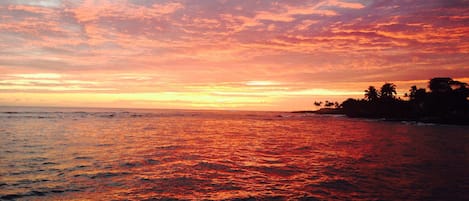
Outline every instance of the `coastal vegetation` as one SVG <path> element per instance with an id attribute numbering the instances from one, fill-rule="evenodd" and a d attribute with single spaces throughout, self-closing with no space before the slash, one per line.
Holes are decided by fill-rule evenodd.
<path id="1" fill-rule="evenodd" d="M 396 85 L 392 83 L 385 83 L 379 90 L 373 86 L 370 86 L 365 90 L 364 99 L 356 99 L 350 98 L 334 108 L 324 108 L 314 112 L 321 114 L 344 114 L 349 117 L 382 118 L 388 120 L 405 120 L 432 123 L 457 124 L 469 125 L 469 89 L 467 83 L 461 82 L 448 77 L 437 77 L 430 80 L 428 86 L 429 90 L 412 86 L 404 96 L 405 100 L 397 96 Z"/>

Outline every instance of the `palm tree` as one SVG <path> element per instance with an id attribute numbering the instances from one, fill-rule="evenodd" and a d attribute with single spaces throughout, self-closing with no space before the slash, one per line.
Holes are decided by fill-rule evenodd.
<path id="1" fill-rule="evenodd" d="M 323 104 L 321 103 L 323 102 L 319 101 L 320 102 L 316 101 L 315 100 L 314 105 L 319 107 Z"/>
<path id="2" fill-rule="evenodd" d="M 330 107 L 334 106 L 334 102 L 328 101 L 326 99 L 325 103 L 325 107 Z"/>
<path id="3" fill-rule="evenodd" d="M 416 95 L 417 91 L 418 90 L 416 85 L 413 85 L 409 91 L 410 93 L 408 96 L 410 100 L 414 100 Z"/>
<path id="4" fill-rule="evenodd" d="M 445 77 L 439 77 L 435 78 L 432 78 L 429 83 L 429 87 L 432 93 L 447 93 L 452 91 L 452 87 L 451 89 L 450 83 L 455 82 L 451 79 L 453 78 Z"/>
<path id="5" fill-rule="evenodd" d="M 411 93 L 408 96 L 410 101 L 414 101 L 419 102 L 423 101 L 426 95 L 426 90 L 423 88 L 417 88 L 417 86 L 413 85 L 409 91 Z"/>
<path id="6" fill-rule="evenodd" d="M 396 94 L 397 94 L 396 89 L 396 85 L 392 83 L 385 83 L 381 88 L 381 98 L 386 99 L 394 99 Z"/>
<path id="7" fill-rule="evenodd" d="M 379 93 L 377 89 L 373 86 L 369 86 L 367 90 L 365 90 L 365 98 L 369 101 L 373 101 L 378 99 L 379 97 Z"/>

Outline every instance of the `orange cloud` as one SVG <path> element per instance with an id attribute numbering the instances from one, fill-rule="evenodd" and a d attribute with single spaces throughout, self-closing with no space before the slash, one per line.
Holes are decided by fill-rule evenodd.
<path id="1" fill-rule="evenodd" d="M 444 4 L 437 0 L 401 1 L 350 1 L 332 0 L 316 2 L 304 1 L 163 1 L 67 1 L 52 0 L 35 2 L 17 1 L 0 2 L 0 89 L 2 105 L 15 104 L 15 99 L 21 99 L 23 105 L 61 104 L 51 98 L 56 97 L 77 105 L 83 104 L 100 105 L 152 107 L 272 109 L 308 106 L 308 99 L 331 97 L 338 99 L 350 96 L 361 96 L 362 90 L 370 84 L 378 85 L 385 81 L 395 82 L 404 92 L 411 83 L 425 85 L 424 81 L 435 76 L 448 76 L 465 79 L 469 74 L 467 56 L 469 49 L 467 18 L 468 10 L 462 0 Z M 88 101 L 86 97 L 101 97 L 97 102 Z"/>

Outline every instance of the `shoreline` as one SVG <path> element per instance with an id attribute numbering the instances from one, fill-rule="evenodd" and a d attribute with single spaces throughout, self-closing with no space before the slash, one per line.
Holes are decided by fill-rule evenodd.
<path id="1" fill-rule="evenodd" d="M 397 118 L 378 116 L 373 116 L 354 114 L 348 114 L 341 108 L 322 108 L 318 110 L 311 110 L 293 111 L 290 113 L 303 114 L 307 114 L 330 115 L 343 115 L 348 118 L 357 118 L 370 119 L 386 121 L 393 122 L 412 122 L 430 124 L 448 125 L 469 126 L 469 122 L 459 121 L 455 121 L 455 119 L 447 118 L 426 116 L 422 117 L 412 118 Z"/>
<path id="2" fill-rule="evenodd" d="M 290 112 L 292 113 L 309 114 L 331 114 L 346 115 L 346 113 L 342 110 L 344 109 L 330 108 L 322 108 L 318 110 L 310 110 L 294 111 Z"/>

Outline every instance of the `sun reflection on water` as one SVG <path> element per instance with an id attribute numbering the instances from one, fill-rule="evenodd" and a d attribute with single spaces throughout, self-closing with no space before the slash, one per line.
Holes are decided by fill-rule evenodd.
<path id="1" fill-rule="evenodd" d="M 397 123 L 370 121 L 327 116 L 280 115 L 276 113 L 254 112 L 200 112 L 188 111 L 156 112 L 145 113 L 123 112 L 97 112 L 23 113 L 3 115 L 0 132 L 1 136 L 0 195 L 2 199 L 56 199 L 143 200 L 152 198 L 161 199 L 204 199 L 213 200 L 238 199 L 285 200 L 289 199 L 332 200 L 391 200 L 412 199 L 468 198 L 464 191 L 468 189 L 469 143 L 464 127 L 450 126 L 422 126 Z"/>

